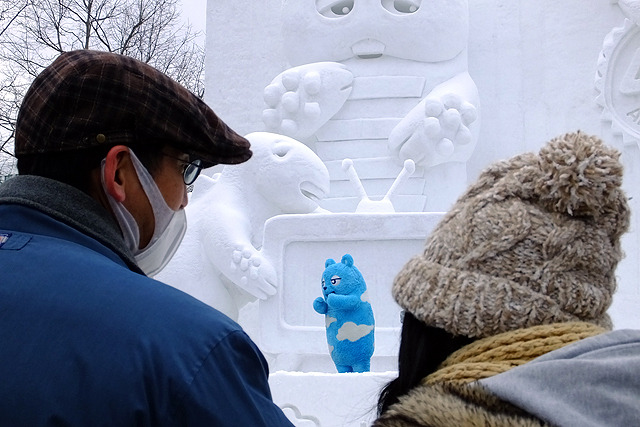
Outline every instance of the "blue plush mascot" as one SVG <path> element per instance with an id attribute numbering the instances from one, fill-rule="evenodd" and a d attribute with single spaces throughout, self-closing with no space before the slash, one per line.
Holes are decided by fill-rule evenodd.
<path id="1" fill-rule="evenodd" d="M 339 372 L 368 372 L 370 368 L 370 360 L 374 350 L 374 320 L 372 308 L 367 296 L 366 284 L 362 275 L 355 266 L 351 255 L 347 254 L 342 257 L 341 263 L 337 263 L 332 259 L 327 259 L 322 277 L 322 285 L 323 297 L 316 298 L 313 304 L 315 311 L 325 315 L 326 333 L 330 354 Z"/>

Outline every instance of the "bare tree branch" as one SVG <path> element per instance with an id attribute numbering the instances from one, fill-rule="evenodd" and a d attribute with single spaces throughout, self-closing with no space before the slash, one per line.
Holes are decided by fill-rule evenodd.
<path id="1" fill-rule="evenodd" d="M 11 26 L 12 24 L 15 20 L 23 11 L 28 5 L 29 4 L 25 3 L 20 6 L 18 10 L 14 11 L 11 12 L 12 16 L 0 31 L 0 37 L 2 37 L 5 33 Z M 5 10 L 5 9 L 1 10 L 3 16 L 5 13 L 10 11 L 10 9 Z"/>
<path id="2" fill-rule="evenodd" d="M 204 50 L 196 43 L 199 36 L 190 26 L 181 23 L 179 11 L 180 0 L 13 0 L 2 4 L 0 10 L 0 176 L 5 175 L 11 171 L 15 162 L 11 157 L 16 118 L 20 103 L 33 78 L 38 74 L 62 52 L 78 49 L 94 49 L 121 53 L 146 62 L 169 75 L 200 97 L 204 96 Z"/>

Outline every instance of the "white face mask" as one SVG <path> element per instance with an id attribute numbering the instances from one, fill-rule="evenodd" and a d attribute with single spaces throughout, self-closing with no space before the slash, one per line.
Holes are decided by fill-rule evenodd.
<path id="1" fill-rule="evenodd" d="M 179 246 L 186 231 L 186 216 L 183 208 L 175 212 L 167 205 L 153 178 L 131 150 L 129 150 L 132 161 L 140 182 L 153 210 L 155 225 L 154 233 L 148 245 L 144 249 L 139 249 L 140 238 L 138 225 L 131 213 L 125 208 L 123 204 L 115 200 L 107 191 L 104 178 L 104 170 L 106 159 L 102 161 L 102 171 L 101 175 L 103 188 L 123 234 L 126 245 L 133 254 L 140 268 L 149 276 L 154 276 L 162 270 L 174 255 Z"/>

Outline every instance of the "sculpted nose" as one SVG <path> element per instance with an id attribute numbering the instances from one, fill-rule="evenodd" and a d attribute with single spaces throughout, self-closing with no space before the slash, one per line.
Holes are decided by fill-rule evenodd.
<path id="1" fill-rule="evenodd" d="M 383 55 L 386 48 L 385 44 L 377 40 L 368 38 L 359 41 L 352 45 L 352 51 L 354 55 L 360 58 L 365 59 L 370 59 L 377 58 Z"/>

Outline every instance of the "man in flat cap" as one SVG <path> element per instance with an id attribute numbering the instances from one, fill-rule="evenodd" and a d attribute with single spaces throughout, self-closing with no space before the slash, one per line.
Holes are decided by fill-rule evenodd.
<path id="1" fill-rule="evenodd" d="M 268 368 L 262 354 L 240 327 L 221 313 L 175 289 L 149 277 L 164 266 L 180 243 L 186 227 L 184 208 L 187 203 L 187 189 L 204 167 L 245 162 L 251 155 L 248 141 L 226 126 L 200 99 L 159 71 L 135 59 L 111 53 L 83 50 L 63 53 L 37 77 L 24 98 L 17 121 L 15 144 L 19 175 L 0 187 L 0 425 L 109 425 L 276 426 L 292 424 L 272 401 L 268 383 Z"/>

